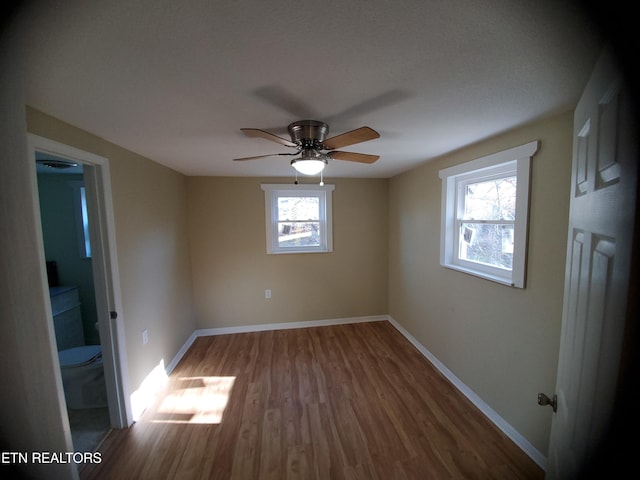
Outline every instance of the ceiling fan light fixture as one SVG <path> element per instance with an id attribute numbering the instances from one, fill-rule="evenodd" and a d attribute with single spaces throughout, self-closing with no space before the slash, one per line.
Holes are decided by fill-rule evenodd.
<path id="1" fill-rule="evenodd" d="M 291 164 L 296 171 L 304 175 L 315 175 L 323 171 L 323 170 L 327 164 L 327 156 L 319 153 L 315 150 L 307 150 L 302 152 L 301 157 L 292 160 Z"/>
<path id="2" fill-rule="evenodd" d="M 304 160 L 298 159 L 291 162 L 292 166 L 300 173 L 306 175 L 315 175 L 319 173 L 323 170 L 326 165 L 326 161 L 318 160 Z"/>

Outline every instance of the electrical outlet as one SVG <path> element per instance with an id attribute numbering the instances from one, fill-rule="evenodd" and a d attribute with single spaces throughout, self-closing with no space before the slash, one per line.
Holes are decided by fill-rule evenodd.
<path id="1" fill-rule="evenodd" d="M 147 344 L 149 340 L 148 335 L 148 330 L 146 329 L 142 331 L 142 341 L 143 345 L 145 345 Z"/>
<path id="2" fill-rule="evenodd" d="M 269 289 L 265 290 L 265 297 L 266 299 L 270 299 L 271 297 L 271 291 L 272 290 Z"/>

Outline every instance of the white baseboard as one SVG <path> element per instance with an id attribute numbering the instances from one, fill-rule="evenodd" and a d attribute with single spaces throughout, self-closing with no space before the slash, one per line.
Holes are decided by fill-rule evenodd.
<path id="1" fill-rule="evenodd" d="M 193 343 L 197 337 L 276 330 L 315 327 L 381 321 L 388 321 L 439 371 L 494 424 L 504 433 L 538 465 L 546 471 L 547 458 L 490 407 L 476 394 L 459 379 L 426 348 L 394 319 L 389 315 L 370 316 L 296 322 L 267 324 L 201 329 L 195 330 L 166 368 L 167 376 L 173 370 Z"/>
<path id="2" fill-rule="evenodd" d="M 388 321 L 388 315 L 378 315 L 374 316 L 351 317 L 336 319 L 315 320 L 309 321 L 267 324 L 249 325 L 233 327 L 225 327 L 206 329 L 199 329 L 194 331 L 166 368 L 167 376 L 171 373 L 191 346 L 197 337 L 206 336 L 212 336 L 239 333 L 244 333 L 277 330 L 314 327 L 335 325 L 359 323 L 379 321 Z"/>
<path id="3" fill-rule="evenodd" d="M 389 322 L 409 341 L 417 348 L 434 367 L 438 370 L 494 424 L 504 433 L 539 466 L 546 472 L 547 458 L 488 405 L 476 394 L 457 377 L 414 337 L 395 320 L 391 316 L 387 316 Z"/>
<path id="4" fill-rule="evenodd" d="M 378 321 L 384 321 L 388 320 L 388 315 L 353 317 L 336 319 L 318 320 L 295 322 L 266 324 L 242 326 L 236 327 L 226 327 L 207 329 L 196 330 L 196 336 L 206 336 L 264 331 L 301 328 L 348 324 Z"/>
<path id="5" fill-rule="evenodd" d="M 169 364 L 167 365 L 166 370 L 168 376 L 174 369 L 194 342 L 197 336 L 195 330 L 187 340 Z"/>

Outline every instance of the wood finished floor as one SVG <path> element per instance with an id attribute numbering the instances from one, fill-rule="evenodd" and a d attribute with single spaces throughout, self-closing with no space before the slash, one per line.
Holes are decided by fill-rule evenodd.
<path id="1" fill-rule="evenodd" d="M 167 388 L 132 428 L 112 431 L 101 446 L 102 463 L 83 467 L 81 479 L 153 480 L 168 479 L 320 479 L 363 479 L 370 480 L 411 479 L 543 479 L 544 472 L 448 382 L 391 324 L 385 321 L 334 326 L 198 337 L 171 375 Z M 230 395 L 220 422 L 220 412 L 230 386 Z"/>

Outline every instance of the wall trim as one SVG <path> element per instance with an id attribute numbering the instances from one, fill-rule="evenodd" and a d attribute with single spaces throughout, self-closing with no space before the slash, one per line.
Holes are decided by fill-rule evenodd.
<path id="1" fill-rule="evenodd" d="M 359 323 L 378 321 L 384 321 L 388 320 L 388 315 L 379 315 L 375 316 L 352 317 L 346 318 L 292 322 L 265 324 L 251 325 L 235 327 L 226 327 L 207 329 L 196 330 L 196 336 L 202 336 L 221 335 L 225 334 L 254 332 L 276 330 L 304 328 Z"/>
<path id="2" fill-rule="evenodd" d="M 546 471 L 547 462 L 547 458 L 538 450 L 523 436 L 499 415 L 474 392 L 467 386 L 414 337 L 392 317 L 388 315 L 388 320 L 406 339 L 410 341 L 429 362 L 438 370 L 466 397 L 493 423 L 522 450 L 539 466 Z"/>
<path id="3" fill-rule="evenodd" d="M 168 376 L 174 369 L 194 342 L 197 337 L 206 336 L 212 336 L 239 333 L 247 333 L 263 331 L 303 328 L 359 323 L 378 321 L 387 321 L 389 317 L 386 315 L 365 316 L 334 319 L 317 320 L 296 322 L 290 322 L 249 325 L 233 327 L 225 327 L 205 329 L 198 329 L 193 332 L 165 369 Z"/>
<path id="4" fill-rule="evenodd" d="M 183 357 L 189 349 L 195 340 L 197 336 L 195 330 L 190 336 L 171 361 L 166 367 L 165 369 L 167 376 L 172 372 Z"/>
<path id="5" fill-rule="evenodd" d="M 35 161 L 37 153 L 49 154 L 78 162 L 84 166 L 84 181 L 91 215 L 95 215 L 91 225 L 92 246 L 94 250 L 92 264 L 94 275 L 94 287 L 106 382 L 111 427 L 124 428 L 131 425 L 134 420 L 130 402 L 131 391 L 129 381 L 126 345 L 120 282 L 111 181 L 110 166 L 108 158 L 47 138 L 27 132 L 27 145 L 29 162 L 31 173 L 31 186 L 34 203 L 39 249 L 44 252 Z M 43 281 L 47 284 L 44 253 L 40 260 Z M 49 324 L 53 332 L 53 319 L 49 310 Z M 116 320 L 110 318 L 109 312 L 118 312 Z M 45 304 L 49 305 L 48 291 L 46 290 Z M 59 383 L 59 393 L 63 396 L 63 386 Z M 54 362 L 58 366 L 58 356 L 54 353 Z"/>
<path id="6" fill-rule="evenodd" d="M 380 315 L 294 322 L 277 323 L 203 329 L 198 329 L 194 331 L 166 368 L 167 376 L 171 373 L 194 342 L 197 337 L 276 330 L 338 325 L 379 321 L 387 321 L 401 334 L 441 373 L 493 423 L 539 466 L 546 471 L 547 458 L 539 451 L 524 437 L 499 415 L 474 392 L 457 377 L 425 347 L 392 317 L 388 314 Z"/>

